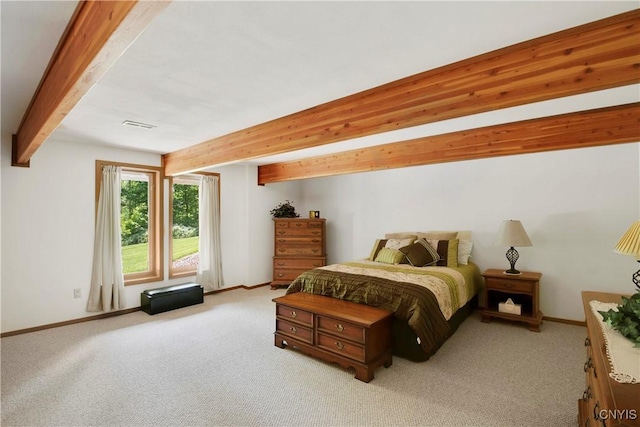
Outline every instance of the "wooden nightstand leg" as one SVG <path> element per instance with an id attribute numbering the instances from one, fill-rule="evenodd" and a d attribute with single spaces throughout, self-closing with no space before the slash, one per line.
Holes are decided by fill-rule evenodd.
<path id="1" fill-rule="evenodd" d="M 485 323 L 490 323 L 492 321 L 492 317 L 484 315 L 481 315 L 481 321 Z"/>
<path id="2" fill-rule="evenodd" d="M 543 323 L 542 318 L 542 312 L 538 311 L 538 315 L 529 323 L 529 330 L 532 331 L 536 332 L 540 332 L 540 325 Z"/>

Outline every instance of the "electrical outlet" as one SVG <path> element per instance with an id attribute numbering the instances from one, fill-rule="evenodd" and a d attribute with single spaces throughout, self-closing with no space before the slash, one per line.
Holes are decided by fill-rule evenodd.
<path id="1" fill-rule="evenodd" d="M 76 299 L 81 297 L 81 289 L 79 288 L 75 288 L 74 291 L 74 298 L 76 298 Z"/>

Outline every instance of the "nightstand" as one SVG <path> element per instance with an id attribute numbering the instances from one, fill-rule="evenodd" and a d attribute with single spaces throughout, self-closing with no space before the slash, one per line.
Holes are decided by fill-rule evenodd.
<path id="1" fill-rule="evenodd" d="M 484 294 L 486 306 L 481 313 L 481 320 L 484 322 L 489 322 L 494 318 L 499 318 L 511 321 L 523 322 L 528 324 L 531 331 L 539 332 L 542 321 L 542 313 L 539 309 L 539 284 L 542 274 L 535 272 L 523 272 L 519 275 L 506 275 L 503 270 L 495 269 L 488 269 L 482 275 L 485 280 Z M 515 304 L 521 304 L 521 315 L 502 312 L 498 312 L 498 306 L 500 302 L 504 302 L 510 297 Z"/>

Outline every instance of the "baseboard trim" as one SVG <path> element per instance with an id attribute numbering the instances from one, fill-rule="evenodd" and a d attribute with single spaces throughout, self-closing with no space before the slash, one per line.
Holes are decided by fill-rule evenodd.
<path id="1" fill-rule="evenodd" d="M 543 320 L 560 323 L 569 324 L 573 325 L 578 326 L 586 327 L 586 322 L 584 321 L 579 321 L 567 319 L 544 316 L 543 315 Z"/>
<path id="2" fill-rule="evenodd" d="M 128 309 L 122 310 L 76 319 L 60 322 L 29 328 L 6 332 L 0 334 L 0 338 L 8 337 L 23 334 L 70 325 L 74 324 L 103 319 L 135 312 L 141 310 L 140 306 Z M 233 290 L 242 289 L 251 290 L 270 285 L 270 282 L 260 284 L 251 286 L 241 285 L 205 292 L 204 296 Z"/>
<path id="3" fill-rule="evenodd" d="M 1 338 L 43 330 L 55 328 L 68 325 L 103 319 L 112 317 L 131 313 L 136 311 L 140 311 L 140 307 L 133 308 L 106 313 L 77 319 L 49 324 L 30 328 L 7 332 L 0 334 L 0 338 Z"/>

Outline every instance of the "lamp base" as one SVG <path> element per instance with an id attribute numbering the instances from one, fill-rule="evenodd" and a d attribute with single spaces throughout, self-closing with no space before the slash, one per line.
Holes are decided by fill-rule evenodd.
<path id="1" fill-rule="evenodd" d="M 504 271 L 504 274 L 511 275 L 521 275 L 522 273 L 518 270 L 515 268 L 515 264 L 519 257 L 519 255 L 516 249 L 512 246 L 506 253 L 506 257 L 510 263 L 511 268 L 507 270 Z"/>

